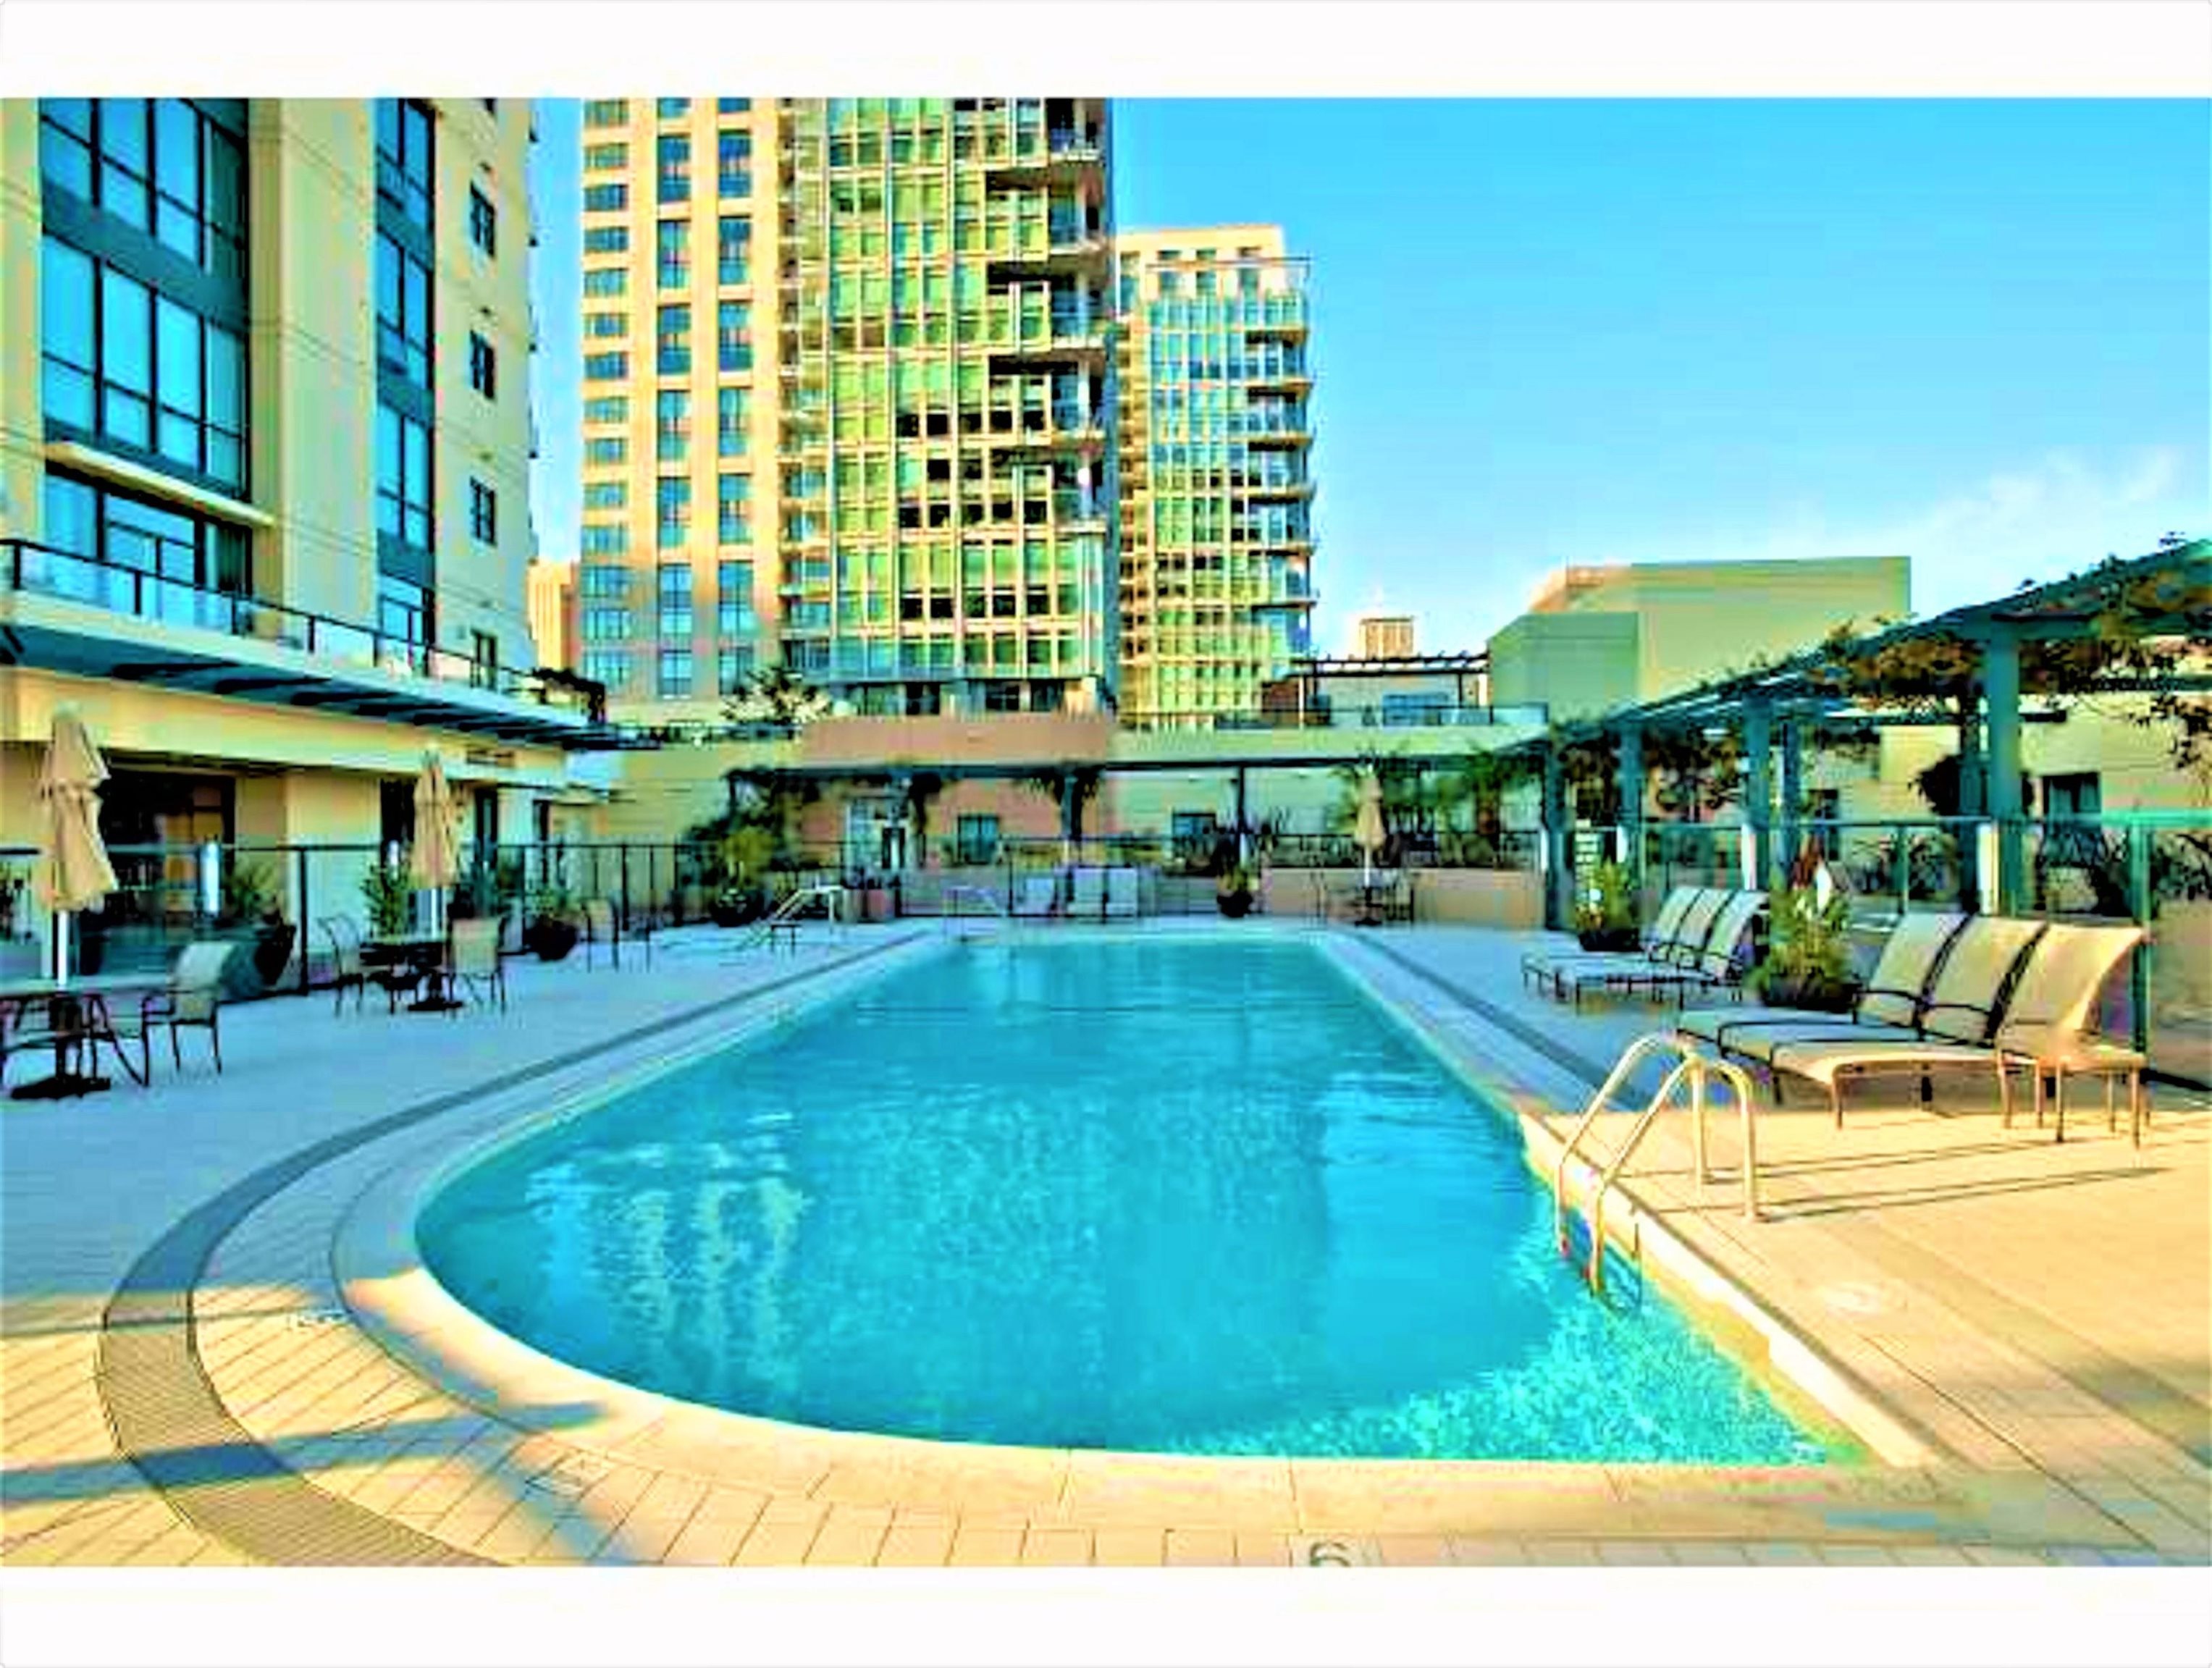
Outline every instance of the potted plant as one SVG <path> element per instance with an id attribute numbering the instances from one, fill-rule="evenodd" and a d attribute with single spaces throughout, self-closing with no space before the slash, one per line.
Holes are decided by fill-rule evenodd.
<path id="1" fill-rule="evenodd" d="M 580 935 L 574 896 L 559 879 L 550 879 L 540 883 L 529 895 L 528 921 L 524 932 L 525 945 L 544 962 L 559 961 L 573 950 Z"/>
<path id="2" fill-rule="evenodd" d="M 1240 919 L 1249 913 L 1255 901 L 1255 882 L 1252 870 L 1242 864 L 1233 864 L 1218 876 L 1216 891 L 1217 906 L 1223 917 Z"/>
<path id="3" fill-rule="evenodd" d="M 1601 861 L 1595 865 L 1587 880 L 1579 883 L 1572 927 L 1583 949 L 1590 951 L 1635 950 L 1641 940 L 1628 870 L 1617 862 Z"/>
<path id="4" fill-rule="evenodd" d="M 710 919 L 719 926 L 739 926 L 757 919 L 765 907 L 764 891 L 754 876 L 763 871 L 773 853 L 774 838 L 769 829 L 757 825 L 742 824 L 734 826 L 724 835 L 719 854 L 724 879 L 708 905 Z"/>
<path id="5" fill-rule="evenodd" d="M 1848 1012 L 1858 996 L 1858 986 L 1850 972 L 1847 952 L 1847 904 L 1840 892 L 1822 901 L 1814 886 L 1786 887 L 1775 892 L 1771 898 L 1769 940 L 1765 955 L 1746 980 L 1747 986 L 1765 1004 L 1829 1012 Z"/>
<path id="6" fill-rule="evenodd" d="M 291 955 L 296 934 L 295 927 L 284 919 L 274 869 L 266 862 L 241 859 L 232 864 L 222 876 L 222 900 L 218 925 L 234 929 L 249 947 L 250 962 L 264 989 L 273 986 L 281 978 Z"/>
<path id="7" fill-rule="evenodd" d="M 369 867 L 360 883 L 372 937 L 391 937 L 406 933 L 410 921 L 413 885 L 404 864 L 377 863 Z"/>

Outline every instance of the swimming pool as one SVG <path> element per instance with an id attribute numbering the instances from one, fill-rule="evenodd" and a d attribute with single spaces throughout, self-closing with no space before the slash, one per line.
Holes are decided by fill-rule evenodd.
<path id="1" fill-rule="evenodd" d="M 1609 1305 L 1593 1299 L 1551 1246 L 1549 1198 L 1524 1163 L 1515 1123 L 1474 1097 L 1314 945 L 1287 937 L 1085 938 L 964 944 L 824 1005 L 768 1037 L 684 1065 L 467 1169 L 432 1198 L 417 1227 L 426 1265 L 461 1302 L 544 1352 L 605 1376 L 727 1410 L 819 1426 L 947 1440 L 1201 1453 L 1806 1464 L 1847 1452 L 1838 1438 L 1785 1412 L 1653 1290 Z"/>

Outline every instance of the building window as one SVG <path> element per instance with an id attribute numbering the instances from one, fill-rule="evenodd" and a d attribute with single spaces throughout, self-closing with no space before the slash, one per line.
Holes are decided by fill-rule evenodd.
<path id="1" fill-rule="evenodd" d="M 749 450 L 750 398 L 747 389 L 726 385 L 717 389 L 717 455 L 725 458 L 743 457 Z"/>
<path id="2" fill-rule="evenodd" d="M 627 293 L 628 270 L 623 266 L 586 269 L 583 276 L 583 294 L 587 297 L 604 298 L 622 296 Z"/>
<path id="3" fill-rule="evenodd" d="M 604 685 L 609 691 L 621 691 L 630 682 L 631 656 L 624 652 L 592 648 L 583 652 L 581 671 L 584 677 Z"/>
<path id="4" fill-rule="evenodd" d="M 1000 817 L 992 814 L 962 814 L 957 818 L 955 861 L 961 865 L 982 865 L 996 862 L 1000 843 Z"/>
<path id="5" fill-rule="evenodd" d="M 619 126 L 628 120 L 627 100 L 595 100 L 586 101 L 584 109 L 584 124 L 588 127 Z"/>
<path id="6" fill-rule="evenodd" d="M 494 204 L 477 187 L 471 185 L 469 191 L 468 227 L 471 242 L 487 257 L 496 255 L 496 211 Z"/>
<path id="7" fill-rule="evenodd" d="M 693 630 L 691 570 L 687 562 L 660 562 L 657 570 L 658 631 L 664 640 L 689 639 Z"/>
<path id="8" fill-rule="evenodd" d="M 379 365 L 416 386 L 428 388 L 431 383 L 432 337 L 429 270 L 386 234 L 377 234 L 376 295 Z"/>
<path id="9" fill-rule="evenodd" d="M 584 209 L 586 212 L 621 211 L 628 207 L 626 182 L 603 182 L 586 185 L 584 191 Z"/>
<path id="10" fill-rule="evenodd" d="M 480 481 L 472 478 L 470 482 L 470 519 L 471 536 L 478 543 L 492 544 L 496 543 L 496 498 L 495 491 Z"/>
<path id="11" fill-rule="evenodd" d="M 628 549 L 627 527 L 621 525 L 608 525 L 587 524 L 581 528 L 580 553 L 587 556 L 611 556 L 623 555 Z"/>
<path id="12" fill-rule="evenodd" d="M 587 424 L 614 423 L 627 422 L 628 415 L 628 400 L 626 396 L 598 396 L 584 402 L 583 421 Z"/>
<path id="13" fill-rule="evenodd" d="M 200 594 L 251 595 L 250 543 L 244 529 L 56 472 L 46 475 L 44 488 L 44 542 L 53 549 L 110 564 L 108 570 L 54 561 L 45 563 L 46 590 L 118 611 L 229 629 L 228 604 L 212 605 Z M 153 574 L 173 584 L 146 583 L 130 575 Z M 33 571 L 26 563 L 26 583 Z"/>
<path id="14" fill-rule="evenodd" d="M 583 155 L 583 167 L 586 172 L 608 172 L 619 171 L 627 167 L 629 150 L 627 143 L 617 142 L 586 146 Z"/>
<path id="15" fill-rule="evenodd" d="M 656 238 L 657 283 L 660 288 L 681 288 L 690 282 L 690 221 L 676 218 L 657 221 Z"/>
<path id="16" fill-rule="evenodd" d="M 585 228 L 581 249 L 586 253 L 623 253 L 629 250 L 629 227 L 623 225 L 604 225 Z"/>
<path id="17" fill-rule="evenodd" d="M 717 478 L 718 538 L 722 543 L 739 543 L 750 542 L 750 476 L 739 474 L 723 474 Z"/>
<path id="18" fill-rule="evenodd" d="M 656 543 L 662 549 L 682 547 L 687 538 L 691 482 L 683 476 L 659 476 L 656 484 Z"/>
<path id="19" fill-rule="evenodd" d="M 403 666 L 416 667 L 421 658 L 417 652 L 433 642 L 433 606 L 431 595 L 425 587 L 390 574 L 380 573 L 378 579 L 378 633 L 386 641 L 379 660 L 395 660 Z"/>
<path id="20" fill-rule="evenodd" d="M 725 98 L 717 100 L 717 112 L 723 114 L 741 114 L 750 111 L 751 100 L 748 98 Z"/>
<path id="21" fill-rule="evenodd" d="M 681 134 L 663 134 L 656 141 L 657 185 L 656 201 L 664 204 L 686 202 L 690 197 L 691 148 L 689 136 Z"/>
<path id="22" fill-rule="evenodd" d="M 632 636 L 632 616 L 629 608 L 616 606 L 592 606 L 582 609 L 580 627 L 581 640 L 586 643 L 624 642 Z"/>
<path id="23" fill-rule="evenodd" d="M 994 681 L 984 685 L 983 696 L 985 711 L 994 713 L 1012 713 L 1022 710 L 1021 685 L 1016 682 Z"/>
<path id="24" fill-rule="evenodd" d="M 234 283 L 244 283 L 246 183 L 243 138 L 188 100 L 52 99 L 40 101 L 41 178 L 152 236 L 187 260 Z"/>
<path id="25" fill-rule="evenodd" d="M 620 598 L 627 597 L 630 577 L 629 569 L 619 565 L 585 564 L 581 568 L 579 577 L 580 595 L 586 600 Z"/>
<path id="26" fill-rule="evenodd" d="M 750 634 L 757 628 L 757 618 L 752 601 L 753 567 L 751 562 L 727 561 L 717 564 L 717 632 L 725 637 Z"/>
<path id="27" fill-rule="evenodd" d="M 749 217 L 724 215 L 719 218 L 717 246 L 718 264 L 718 282 L 723 285 L 744 284 L 750 282 L 750 258 L 751 239 L 751 222 Z"/>
<path id="28" fill-rule="evenodd" d="M 620 312 L 601 312 L 586 313 L 584 318 L 584 335 L 588 339 L 621 338 L 627 333 L 627 316 Z"/>
<path id="29" fill-rule="evenodd" d="M 627 354 L 616 352 L 586 355 L 584 374 L 586 380 L 624 380 L 628 378 Z"/>
<path id="30" fill-rule="evenodd" d="M 664 375 L 686 375 L 690 368 L 690 309 L 687 304 L 667 304 L 659 306 L 656 331 L 656 362 L 658 373 Z"/>
<path id="31" fill-rule="evenodd" d="M 716 652 L 717 684 L 719 693 L 726 695 L 738 693 L 751 677 L 755 668 L 755 651 L 750 645 L 720 646 Z"/>
<path id="32" fill-rule="evenodd" d="M 658 695 L 663 699 L 678 699 L 689 697 L 693 693 L 693 658 L 691 650 L 664 647 L 658 653 Z"/>
<path id="33" fill-rule="evenodd" d="M 753 363 L 753 349 L 749 303 L 726 300 L 717 303 L 717 348 L 719 368 L 724 372 L 750 371 Z"/>
<path id="34" fill-rule="evenodd" d="M 582 507 L 586 510 L 621 510 L 627 506 L 627 482 L 617 480 L 605 482 L 586 482 L 582 488 Z"/>
<path id="35" fill-rule="evenodd" d="M 432 486 L 428 428 L 380 403 L 376 414 L 376 463 L 378 531 L 405 545 L 426 551 L 433 548 Z"/>
<path id="36" fill-rule="evenodd" d="M 496 636 L 478 629 L 471 632 L 471 682 L 489 689 L 496 687 L 498 679 L 499 654 Z"/>
<path id="37" fill-rule="evenodd" d="M 683 118 L 688 114 L 691 102 L 689 99 L 675 98 L 663 98 L 656 100 L 656 115 L 662 119 L 672 119 Z"/>
<path id="38" fill-rule="evenodd" d="M 488 400 L 496 397 L 496 365 L 495 350 L 490 343 L 479 334 L 471 331 L 469 337 L 470 380 L 471 387 Z"/>
<path id="39" fill-rule="evenodd" d="M 41 383 L 48 422 L 108 440 L 231 488 L 243 488 L 246 478 L 245 356 L 240 338 L 167 297 L 49 235 L 41 249 Z"/>
<path id="40" fill-rule="evenodd" d="M 378 195 L 404 219 L 427 231 L 431 226 L 432 185 L 432 122 L 428 110 L 418 100 L 380 99 L 374 101 L 376 139 Z"/>
<path id="41" fill-rule="evenodd" d="M 718 196 L 726 198 L 749 197 L 752 188 L 750 164 L 751 153 L 750 134 L 741 130 L 723 130 L 717 135 Z"/>
<path id="42" fill-rule="evenodd" d="M 687 458 L 690 430 L 690 394 L 683 390 L 660 390 L 656 394 L 656 460 L 681 463 Z"/>
<path id="43" fill-rule="evenodd" d="M 585 461 L 588 464 L 604 465 L 618 465 L 627 461 L 627 443 L 625 436 L 592 436 L 585 441 Z"/>

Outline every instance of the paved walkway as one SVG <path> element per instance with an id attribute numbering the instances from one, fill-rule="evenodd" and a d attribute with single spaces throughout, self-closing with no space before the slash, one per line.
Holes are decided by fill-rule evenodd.
<path id="1" fill-rule="evenodd" d="M 467 1142 L 789 1005 L 845 960 L 933 954 L 936 931 L 855 930 L 813 938 L 795 955 L 732 957 L 728 935 L 673 935 L 647 967 L 514 967 L 514 1011 L 438 1019 L 282 999 L 229 1010 L 220 1079 L 190 1053 L 183 1077 L 64 1105 L 1 1102 L 0 1555 L 8 1562 L 454 1562 L 833 1563 L 2207 1562 L 2208 1113 L 2167 1095 L 2140 1155 L 2092 1119 L 2061 1149 L 1972 1103 L 1856 1113 L 1840 1137 L 1809 1107 L 1760 1123 L 1772 1220 L 1743 1224 L 1729 1185 L 1698 1190 L 1678 1131 L 1666 1125 L 1631 1178 L 1647 1243 L 1690 1246 L 1810 1341 L 1816 1361 L 1894 1406 L 1921 1464 L 1759 1471 L 1684 1467 L 1203 1460 L 975 1447 L 803 1431 L 625 1393 L 428 1308 L 392 1224 L 415 1183 Z M 1651 1010 L 1591 1011 L 1577 1020 L 1517 991 L 1510 935 L 1430 928 L 1335 936 L 1340 949 L 1499 1094 L 1528 1110 L 1534 1147 Z"/>

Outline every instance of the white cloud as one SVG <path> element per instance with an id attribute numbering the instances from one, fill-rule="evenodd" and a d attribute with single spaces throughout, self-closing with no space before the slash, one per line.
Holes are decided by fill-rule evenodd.
<path id="1" fill-rule="evenodd" d="M 2147 553 L 2171 530 L 2201 537 L 2212 533 L 2212 514 L 2203 471 L 2185 469 L 2183 448 L 2159 445 L 2100 462 L 2071 451 L 2057 451 L 1999 471 L 1916 509 L 1882 519 L 1838 517 L 1822 505 L 1800 501 L 1746 539 L 1707 538 L 1665 554 L 1675 559 L 1764 559 L 1844 555 L 1905 555 L 1912 560 L 1914 611 L 1922 616 L 2012 591 L 2023 581 L 2062 578 L 2114 554 L 2127 556 Z M 1640 559 L 1666 559 L 1656 551 Z"/>

